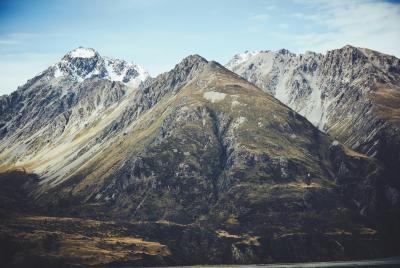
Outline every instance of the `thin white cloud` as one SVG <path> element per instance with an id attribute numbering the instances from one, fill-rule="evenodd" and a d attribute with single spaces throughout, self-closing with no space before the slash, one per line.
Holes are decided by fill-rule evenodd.
<path id="1" fill-rule="evenodd" d="M 35 38 L 51 38 L 63 36 L 63 34 L 61 33 L 37 33 L 19 32 L 15 32 L 13 33 L 6 34 L 4 35 L 0 35 L 0 48 L 5 48 L 9 47 L 11 48 L 15 48 L 15 45 L 25 44 L 29 42 Z M 2 55 L 1 51 L 0 53 L 0 57 Z"/>
<path id="2" fill-rule="evenodd" d="M 365 47 L 400 56 L 400 22 L 400 5 L 386 2 L 358 1 L 305 1 L 295 1 L 304 4 L 311 8 L 312 12 L 306 13 L 298 13 L 292 14 L 292 17 L 307 21 L 312 24 L 313 31 L 298 35 L 293 36 L 294 40 L 299 47 L 299 50 L 310 50 L 325 51 L 329 49 L 337 48 L 347 44 L 361 47 Z M 314 29 L 321 28 L 317 30 Z"/>
<path id="3" fill-rule="evenodd" d="M 5 48 L 8 46 L 12 46 L 20 44 L 25 40 L 33 36 L 33 34 L 27 33 L 26 33 L 14 32 L 16 33 L 12 33 L 4 35 L 0 35 L 0 48 Z"/>
<path id="4" fill-rule="evenodd" d="M 3 45 L 15 45 L 20 43 L 19 41 L 10 39 L 0 39 L 0 46 Z"/>

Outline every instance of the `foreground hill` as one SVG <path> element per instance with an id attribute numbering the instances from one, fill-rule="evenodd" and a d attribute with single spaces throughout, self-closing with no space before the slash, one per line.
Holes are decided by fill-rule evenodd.
<path id="1" fill-rule="evenodd" d="M 69 85 L 70 98 L 77 98 L 73 105 L 54 110 L 49 120 L 19 112 L 9 113 L 15 129 L 8 129 L 1 141 L 1 184 L 9 186 L 0 193 L 5 205 L 0 208 L 4 219 L 1 243 L 12 250 L 3 259 L 11 266 L 31 260 L 46 264 L 59 263 L 63 264 L 108 265 L 126 264 L 135 265 L 195 264 L 204 263 L 262 263 L 279 261 L 330 260 L 390 256 L 399 252 L 395 218 L 399 215 L 386 205 L 390 201 L 385 193 L 388 184 L 379 160 L 354 151 L 319 130 L 306 119 L 267 93 L 215 62 L 209 62 L 196 54 L 184 59 L 169 72 L 144 80 L 135 88 L 119 82 L 110 82 L 107 77 L 90 77 Z M 25 91 L 51 95 L 54 104 L 64 97 L 51 93 L 62 91 L 54 79 L 48 79 L 50 86 L 41 78 L 39 90 L 27 83 Z M 108 105 L 102 105 L 105 96 L 113 96 L 120 92 Z M 72 247 L 82 247 L 86 240 L 86 246 L 77 253 Z M 39 91 L 47 86 L 55 91 Z M 100 257 L 89 259 L 88 252 Z M 43 105 L 39 102 L 35 108 L 40 111 Z M 29 135 L 29 130 L 34 130 L 37 135 Z M 28 247 L 37 244 L 36 251 Z"/>

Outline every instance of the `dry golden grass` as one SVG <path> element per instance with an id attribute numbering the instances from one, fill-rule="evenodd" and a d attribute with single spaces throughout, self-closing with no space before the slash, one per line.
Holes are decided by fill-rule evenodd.
<path id="1" fill-rule="evenodd" d="M 365 227 L 361 227 L 360 230 L 359 229 L 361 235 L 375 235 L 379 232 L 375 230 L 374 229 Z"/>
<path id="2" fill-rule="evenodd" d="M 242 236 L 231 234 L 224 230 L 217 230 L 216 233 L 218 237 L 225 238 L 233 238 L 238 239 L 242 238 Z"/>
<path id="3" fill-rule="evenodd" d="M 318 183 L 313 182 L 309 184 L 307 184 L 304 182 L 290 182 L 292 183 L 288 183 L 284 185 L 288 187 L 299 188 L 321 188 L 322 186 Z"/>
<path id="4" fill-rule="evenodd" d="M 247 234 L 243 234 L 237 235 L 228 233 L 227 231 L 223 230 L 220 229 L 215 232 L 219 238 L 227 238 L 241 240 L 235 243 L 240 244 L 242 244 L 252 246 L 260 246 L 260 242 L 259 241 L 260 237 L 258 236 L 251 236 Z"/>
<path id="5" fill-rule="evenodd" d="M 110 263 L 114 261 L 132 260 L 141 259 L 143 254 L 150 255 L 154 255 L 167 256 L 171 255 L 169 249 L 165 246 L 159 243 L 146 241 L 140 238 L 130 237 L 90 237 L 77 234 L 71 234 L 60 232 L 54 232 L 38 231 L 36 230 L 32 232 L 22 232 L 17 234 L 18 238 L 23 240 L 38 241 L 42 241 L 46 239 L 46 236 L 51 235 L 55 236 L 59 239 L 60 243 L 55 249 L 46 250 L 46 254 L 51 257 L 61 257 L 64 259 L 86 265 L 100 265 Z M 42 249 L 36 247 L 37 254 L 40 255 Z"/>
<path id="6" fill-rule="evenodd" d="M 400 92 L 398 89 L 384 88 L 379 88 L 370 95 L 370 97 L 376 104 L 374 108 L 374 111 L 379 117 L 399 126 L 400 124 Z"/>
<path id="7" fill-rule="evenodd" d="M 326 232 L 325 234 L 333 236 L 339 236 L 344 235 L 351 236 L 352 234 L 351 232 L 341 229 L 336 228 L 329 232 Z"/>
<path id="8" fill-rule="evenodd" d="M 366 155 L 355 151 L 351 149 L 346 146 L 342 146 L 344 153 L 349 156 L 354 157 L 370 159 L 372 159 L 372 158 Z"/>
<path id="9" fill-rule="evenodd" d="M 34 256 L 45 256 L 49 258 L 62 259 L 71 264 L 77 263 L 90 266 L 105 265 L 115 262 L 128 262 L 143 259 L 144 255 L 166 257 L 172 255 L 168 247 L 157 242 L 147 241 L 141 237 L 117 235 L 112 232 L 92 232 L 95 230 L 102 230 L 101 227 L 107 228 L 107 225 L 113 222 L 102 222 L 94 220 L 88 220 L 76 218 L 62 217 L 32 216 L 23 216 L 15 218 L 10 226 L 18 226 L 19 230 L 2 230 L 15 236 L 18 241 L 26 241 L 37 245 L 29 249 Z"/>

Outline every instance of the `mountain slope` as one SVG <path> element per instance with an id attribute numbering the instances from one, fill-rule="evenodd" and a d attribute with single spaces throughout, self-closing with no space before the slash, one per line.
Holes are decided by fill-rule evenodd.
<path id="1" fill-rule="evenodd" d="M 360 126 L 356 121 L 369 121 L 364 115 L 364 120 L 357 120 L 360 113 L 373 112 L 371 125 L 375 124 L 378 131 L 383 126 L 377 120 L 392 118 L 388 121 L 398 127 L 398 117 L 397 112 L 400 75 L 400 62 L 397 58 L 366 49 L 347 46 L 340 49 L 329 51 L 326 55 L 310 52 L 298 55 L 282 50 L 275 52 L 268 51 L 252 52 L 237 55 L 225 66 L 253 83 L 254 83 L 303 115 L 322 130 L 340 138 L 349 145 L 371 155 L 377 154 L 373 145 L 374 137 L 367 138 L 353 129 L 360 129 L 366 133 L 370 126 Z M 383 110 L 391 111 L 385 118 Z M 392 103 L 385 101 L 385 97 L 391 99 Z"/>
<path id="2" fill-rule="evenodd" d="M 62 134 L 49 138 L 50 145 L 44 147 L 37 142 L 30 154 L 18 153 L 9 158 L 11 148 L 23 144 L 11 134 L 0 141 L 5 147 L 1 153 L 4 169 L 23 168 L 34 175 L 26 174 L 26 184 L 21 181 L 18 196 L 25 194 L 35 208 L 36 213 L 60 217 L 76 217 L 102 220 L 98 228 L 106 225 L 112 237 L 143 237 L 142 241 L 153 241 L 162 250 L 156 259 L 143 252 L 137 263 L 125 255 L 121 262 L 129 259 L 129 264 L 148 265 L 218 263 L 261 263 L 281 261 L 324 260 L 388 256 L 398 253 L 397 237 L 391 228 L 390 214 L 384 206 L 388 200 L 383 193 L 386 185 L 380 166 L 374 158 L 353 151 L 319 130 L 308 121 L 273 97 L 215 62 L 209 62 L 196 54 L 184 59 L 170 71 L 145 81 L 137 88 L 115 102 L 107 109 L 99 111 L 97 119 L 86 127 L 78 126 L 76 132 L 68 131 L 68 127 L 54 126 L 52 133 L 62 128 Z M 19 234 L 30 241 L 20 229 L 53 231 L 63 225 L 63 219 L 51 218 L 39 225 L 34 218 L 10 220 L 6 227 L 17 234 L 6 241 L 16 241 Z M 119 83 L 105 82 L 100 78 L 88 78 L 82 82 L 82 89 L 94 88 L 86 93 L 93 98 L 105 83 L 125 87 Z M 91 244 L 100 239 L 98 234 L 75 226 L 70 232 L 96 236 L 89 240 Z M 8 173 L 0 177 L 3 184 L 14 180 L 18 174 Z M 40 118 L 30 118 L 29 123 L 44 132 L 48 126 L 40 127 Z M 72 239 L 63 228 L 61 238 Z M 112 238 L 108 237 L 104 242 L 109 249 Z M 64 255 L 62 260 L 73 261 Z M 142 262 L 148 258 L 153 262 Z"/>
<path id="3" fill-rule="evenodd" d="M 11 166 L 21 166 L 27 170 L 51 179 L 66 175 L 71 170 L 82 164 L 90 155 L 79 157 L 76 154 L 81 146 L 88 143 L 98 132 L 103 130 L 113 118 L 117 117 L 128 103 L 128 99 L 134 96 L 139 84 L 149 78 L 147 73 L 141 67 L 119 60 L 105 59 L 92 49 L 78 48 L 66 54 L 60 62 L 49 68 L 28 82 L 10 95 L 1 97 L 0 102 L 0 124 L 1 128 L 0 133 L 0 169 L 6 169 Z M 114 81 L 115 72 L 122 72 L 126 74 L 124 78 L 126 82 Z M 113 72 L 106 71 L 110 62 L 115 64 Z M 94 153 L 97 148 L 92 148 Z M 70 161 L 71 167 L 67 166 Z"/>
<path id="4" fill-rule="evenodd" d="M 340 49 L 328 51 L 325 55 L 311 52 L 297 55 L 285 50 L 274 52 L 269 51 L 251 52 L 237 55 L 225 66 L 274 96 L 290 107 L 304 116 L 317 127 L 355 150 L 377 158 L 386 168 L 386 176 L 390 178 L 390 187 L 386 190 L 389 195 L 400 195 L 400 186 L 398 178 L 400 163 L 400 136 L 399 132 L 400 124 L 399 118 L 400 100 L 400 60 L 395 57 L 367 49 L 347 46 Z M 398 200 L 392 199 L 392 205 L 398 204 Z"/>

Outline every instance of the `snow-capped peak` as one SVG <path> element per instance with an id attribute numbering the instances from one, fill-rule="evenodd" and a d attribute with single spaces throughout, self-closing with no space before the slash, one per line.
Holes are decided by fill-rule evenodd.
<path id="1" fill-rule="evenodd" d="M 94 49 L 90 48 L 78 47 L 70 52 L 69 55 L 73 58 L 91 58 L 95 56 L 96 55 L 96 51 Z"/>
<path id="2" fill-rule="evenodd" d="M 52 68 L 52 77 L 56 78 L 59 77 L 67 77 L 80 82 L 86 79 L 95 77 L 107 79 L 111 81 L 118 81 L 131 86 L 136 86 L 149 77 L 149 73 L 142 67 L 132 63 L 117 59 L 102 57 L 92 48 L 78 47 L 65 55 L 60 62 L 56 63 Z"/>
<path id="3" fill-rule="evenodd" d="M 104 57 L 105 67 L 107 71 L 107 74 L 106 78 L 112 81 L 119 81 L 126 84 L 130 85 L 135 86 L 149 77 L 149 73 L 142 67 L 131 62 L 128 62 L 118 59 Z"/>

